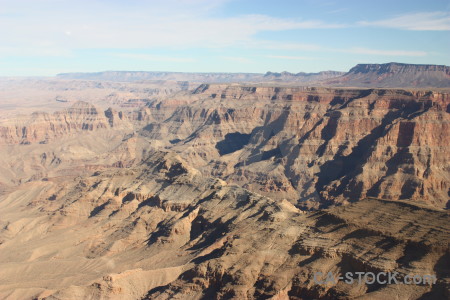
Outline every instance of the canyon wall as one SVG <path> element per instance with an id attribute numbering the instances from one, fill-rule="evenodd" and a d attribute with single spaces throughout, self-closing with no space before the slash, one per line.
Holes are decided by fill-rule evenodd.
<path id="1" fill-rule="evenodd" d="M 7 120 L 0 120 L 0 143 L 7 144 L 18 144 L 45 143 L 53 139 L 82 131 L 96 131 L 96 130 L 113 128 L 117 129 L 132 128 L 131 124 L 123 113 L 110 108 L 104 112 L 90 103 L 79 101 L 66 110 L 56 112 L 52 114 L 43 112 L 38 112 L 34 113 L 30 116 L 23 115 Z"/>
<path id="2" fill-rule="evenodd" d="M 79 102 L 68 109 L 51 114 L 39 113 L 10 120 L 3 120 L 0 125 L 0 141 L 3 145 L 47 143 L 65 137 L 89 132 L 120 135 L 125 144 L 131 135 L 141 154 L 132 158 L 142 157 L 144 144 L 154 148 L 174 151 L 192 163 L 206 175 L 216 176 L 231 183 L 236 183 L 255 192 L 278 199 L 287 199 L 300 208 L 313 209 L 352 202 L 368 197 L 423 202 L 443 209 L 449 206 L 450 177 L 449 156 L 447 149 L 450 133 L 450 98 L 447 92 L 427 90 L 297 87 L 256 86 L 233 84 L 203 84 L 191 91 L 181 91 L 169 97 L 148 102 L 146 107 L 133 111 L 102 110 L 86 102 Z M 122 155 L 119 163 L 126 164 L 126 155 Z"/>
<path id="3" fill-rule="evenodd" d="M 450 185 L 447 144 L 450 134 L 449 94 L 424 90 L 378 89 L 360 89 L 265 87 L 230 85 L 201 85 L 189 95 L 191 103 L 178 106 L 170 117 L 161 122 L 150 123 L 140 133 L 146 137 L 163 141 L 166 148 L 172 149 L 200 166 L 203 172 L 217 176 L 272 197 L 289 199 L 297 205 L 309 208 L 336 203 L 351 202 L 369 196 L 390 199 L 408 199 L 427 202 L 438 207 L 446 207 Z"/>

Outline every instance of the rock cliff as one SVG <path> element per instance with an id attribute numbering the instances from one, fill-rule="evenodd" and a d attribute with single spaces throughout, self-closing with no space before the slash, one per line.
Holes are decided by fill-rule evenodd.
<path id="1" fill-rule="evenodd" d="M 446 148 L 450 134 L 449 93 L 426 90 L 369 89 L 262 87 L 231 85 L 201 85 L 189 95 L 190 104 L 178 106 L 168 118 L 161 122 L 150 123 L 140 133 L 146 137 L 162 141 L 165 146 L 196 163 L 202 171 L 242 185 L 250 189 L 275 198 L 287 198 L 297 205 L 313 208 L 334 203 L 352 202 L 369 196 L 390 199 L 407 199 L 430 203 L 438 207 L 447 207 L 450 184 L 449 169 L 446 163 L 449 158 Z"/>
<path id="2" fill-rule="evenodd" d="M 425 202 L 440 208 L 448 207 L 450 184 L 449 154 L 446 148 L 450 134 L 450 100 L 448 92 L 428 90 L 381 89 L 259 86 L 231 84 L 204 84 L 191 91 L 182 91 L 167 98 L 150 102 L 146 107 L 133 112 L 124 112 L 111 109 L 103 111 L 88 103 L 80 102 L 68 109 L 51 114 L 39 113 L 9 121 L 2 121 L 0 128 L 0 141 L 5 145 L 39 143 L 44 144 L 56 139 L 91 132 L 103 132 L 102 136 L 116 132 L 126 141 L 126 135 L 137 132 L 135 145 L 151 144 L 155 149 L 171 149 L 192 162 L 206 175 L 215 176 L 276 199 L 287 199 L 299 208 L 312 209 L 351 202 L 370 197 L 397 200 L 407 199 L 418 202 Z M 126 163 L 127 159 L 119 159 L 120 163 Z M 140 153 L 144 146 L 138 146 Z"/>
<path id="3" fill-rule="evenodd" d="M 132 126 L 128 121 L 126 116 L 122 112 L 118 112 L 110 108 L 104 112 L 91 104 L 83 101 L 78 101 L 69 108 L 65 110 L 56 112 L 52 114 L 41 112 L 34 113 L 30 116 L 20 116 L 12 119 L 0 121 L 0 143 L 7 144 L 15 144 L 46 143 L 50 140 L 81 131 L 94 131 L 102 129 L 114 128 L 117 129 L 131 128 Z"/>

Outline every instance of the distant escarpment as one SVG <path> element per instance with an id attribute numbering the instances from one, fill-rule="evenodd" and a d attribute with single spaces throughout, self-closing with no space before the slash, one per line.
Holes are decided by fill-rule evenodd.
<path id="1" fill-rule="evenodd" d="M 263 74 L 253 73 L 199 73 L 177 72 L 140 71 L 103 71 L 105 72 L 87 73 L 63 73 L 56 75 L 60 79 L 72 79 L 95 80 L 118 81 L 123 82 L 164 80 L 203 82 L 226 82 L 249 81 L 259 80 Z"/>
<path id="2" fill-rule="evenodd" d="M 385 64 L 359 64 L 351 69 L 345 75 L 322 82 L 326 85 L 343 86 L 368 87 L 431 87 L 446 88 L 450 87 L 450 67 L 442 65 L 420 65 L 412 64 L 389 63 Z"/>
<path id="3" fill-rule="evenodd" d="M 273 72 L 268 72 L 264 75 L 264 79 L 272 81 L 280 81 L 303 82 L 313 82 L 333 78 L 346 74 L 345 72 L 333 71 L 324 71 L 316 73 L 309 73 L 301 72 L 297 73 L 283 72 L 279 73 Z"/>
<path id="4" fill-rule="evenodd" d="M 303 72 L 295 73 L 284 72 L 280 73 L 272 72 L 267 72 L 266 74 L 256 73 L 198 73 L 176 72 L 161 72 L 125 71 L 104 71 L 106 72 L 88 73 L 65 73 L 56 75 L 58 79 L 96 80 L 101 80 L 121 82 L 150 81 L 160 80 L 164 82 L 168 80 L 182 82 L 181 81 L 203 83 L 222 83 L 245 82 L 273 82 L 271 81 L 284 82 L 308 83 L 333 78 L 345 74 L 345 72 L 331 71 L 326 71 L 315 73 L 307 73 Z"/>
<path id="5" fill-rule="evenodd" d="M 383 64 L 358 64 L 347 72 L 331 71 L 325 71 L 313 73 L 268 72 L 264 74 L 258 73 L 195 73 L 173 72 L 147 72 L 125 71 L 110 71 L 94 73 L 66 73 L 57 75 L 57 79 L 96 80 L 126 82 L 149 81 L 173 81 L 186 87 L 191 83 L 246 83 L 269 84 L 275 82 L 282 85 L 303 85 L 354 87 L 383 88 L 450 88 L 450 67 L 442 65 L 430 65 L 408 64 L 392 62 Z"/>
<path id="6" fill-rule="evenodd" d="M 450 98 L 448 93 L 424 90 L 380 89 L 362 89 L 265 87 L 230 85 L 205 85 L 200 86 L 189 95 L 189 104 L 177 106 L 166 120 L 149 123 L 140 133 L 148 138 L 160 141 L 162 146 L 173 150 L 193 162 L 204 172 L 241 185 L 253 191 L 279 199 L 288 199 L 298 207 L 317 208 L 335 204 L 357 201 L 368 196 L 396 200 L 409 200 L 426 203 L 442 208 L 449 207 L 450 178 L 449 155 L 447 150 L 450 134 Z"/>

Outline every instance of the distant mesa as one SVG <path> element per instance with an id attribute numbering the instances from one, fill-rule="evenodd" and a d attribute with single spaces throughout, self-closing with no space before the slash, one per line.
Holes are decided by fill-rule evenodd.
<path id="1" fill-rule="evenodd" d="M 380 87 L 384 88 L 389 87 L 421 87 L 419 88 L 430 87 L 441 88 L 450 87 L 450 67 L 442 65 L 424 65 L 396 63 L 395 62 L 383 64 L 359 64 L 349 70 L 349 72 L 339 77 L 323 82 L 324 85 L 337 86 L 368 87 Z"/>
<path id="2" fill-rule="evenodd" d="M 55 101 L 65 103 L 70 102 L 70 101 L 64 98 L 58 97 L 57 98 L 56 96 Z"/>
<path id="3" fill-rule="evenodd" d="M 270 79 L 280 81 L 278 80 L 291 81 L 314 82 L 318 81 L 337 77 L 346 74 L 345 72 L 335 71 L 324 71 L 316 73 L 307 73 L 303 72 L 295 73 L 286 72 L 286 71 L 279 73 L 268 71 L 264 76 L 265 79 Z"/>
<path id="4" fill-rule="evenodd" d="M 391 62 L 392 63 L 380 64 L 359 64 L 349 70 L 348 74 L 366 73 L 370 73 L 377 72 L 378 74 L 393 73 L 407 73 L 430 72 L 445 72 L 450 77 L 450 67 L 442 65 L 427 65 L 407 64 Z"/>
<path id="5" fill-rule="evenodd" d="M 105 72 L 87 73 L 62 73 L 57 75 L 57 78 L 64 79 L 98 80 L 105 81 L 131 82 L 138 81 L 178 81 L 201 82 L 206 82 L 210 83 L 214 82 L 221 83 L 251 81 L 259 80 L 264 74 L 250 73 L 199 73 L 177 72 L 142 71 L 103 71 Z"/>
<path id="6" fill-rule="evenodd" d="M 66 73 L 58 74 L 56 78 L 65 79 L 114 81 L 119 82 L 148 81 L 176 81 L 189 83 L 257 83 L 283 83 L 299 85 L 310 85 L 335 87 L 406 88 L 416 87 L 421 88 L 443 88 L 450 87 L 450 67 L 442 65 L 429 65 L 407 64 L 392 62 L 383 64 L 358 64 L 347 72 L 333 71 L 325 71 L 314 73 L 301 72 L 297 73 L 284 72 L 250 73 L 203 73 L 139 71 L 109 71 L 93 73 Z"/>

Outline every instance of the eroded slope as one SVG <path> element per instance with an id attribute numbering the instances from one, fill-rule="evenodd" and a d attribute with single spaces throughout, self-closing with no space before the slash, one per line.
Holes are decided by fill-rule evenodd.
<path id="1" fill-rule="evenodd" d="M 448 297 L 449 216 L 446 212 L 406 203 L 369 199 L 348 206 L 312 213 L 302 212 L 287 201 L 275 201 L 217 179 L 204 177 L 181 158 L 171 153 L 153 152 L 142 165 L 126 169 L 110 169 L 75 181 L 34 181 L 0 198 L 1 219 L 0 244 L 0 296 L 12 299 L 34 297 L 52 299 L 106 298 L 119 299 L 153 298 L 204 299 L 218 298 L 257 299 L 272 297 L 302 299 L 314 298 L 385 297 L 395 295 L 408 295 L 415 300 L 422 296 Z M 439 282 L 433 286 L 364 286 L 338 284 L 334 286 L 316 285 L 313 280 L 314 272 L 396 271 L 402 274 L 436 274 Z"/>

